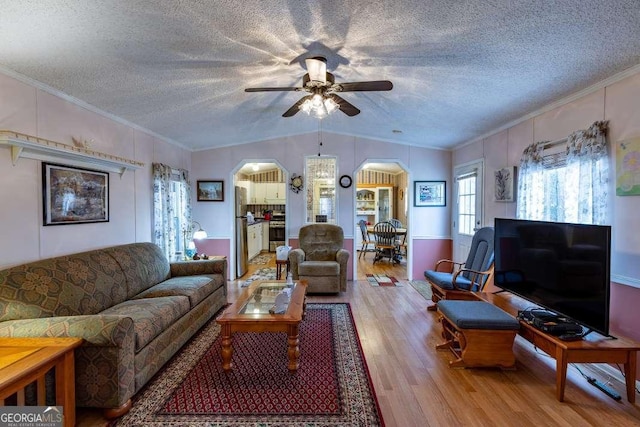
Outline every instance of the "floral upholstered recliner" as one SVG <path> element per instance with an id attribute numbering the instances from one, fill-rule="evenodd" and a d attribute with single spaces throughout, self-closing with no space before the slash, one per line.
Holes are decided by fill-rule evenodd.
<path id="1" fill-rule="evenodd" d="M 180 349 L 182 345 L 226 304 L 227 259 L 169 263 L 159 247 L 151 243 L 133 243 L 32 262 L 0 271 L 0 337 L 79 337 L 85 340 L 82 346 L 76 349 L 76 406 L 104 408 L 106 417 L 114 417 L 129 411 L 132 396 Z"/>

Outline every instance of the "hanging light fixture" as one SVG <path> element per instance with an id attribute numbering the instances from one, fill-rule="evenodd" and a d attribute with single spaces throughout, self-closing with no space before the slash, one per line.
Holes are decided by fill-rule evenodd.
<path id="1" fill-rule="evenodd" d="M 314 95 L 304 101 L 298 108 L 309 115 L 313 115 L 317 118 L 322 119 L 338 109 L 339 109 L 339 105 L 331 98 L 317 91 Z"/>

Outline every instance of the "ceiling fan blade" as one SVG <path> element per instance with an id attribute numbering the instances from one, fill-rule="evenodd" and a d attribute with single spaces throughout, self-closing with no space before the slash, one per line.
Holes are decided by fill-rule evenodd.
<path id="1" fill-rule="evenodd" d="M 300 105 L 306 100 L 311 98 L 312 96 L 313 95 L 309 95 L 304 97 L 303 97 L 291 107 L 283 114 L 283 117 L 291 117 L 296 114 L 299 110 Z"/>
<path id="2" fill-rule="evenodd" d="M 312 57 L 305 59 L 305 62 L 309 76 L 312 81 L 318 81 L 324 83 L 326 82 L 326 59 L 323 57 Z"/>
<path id="3" fill-rule="evenodd" d="M 384 80 L 382 81 L 350 82 L 346 83 L 340 83 L 332 85 L 332 90 L 338 92 L 368 91 L 387 91 L 393 89 L 393 84 L 389 81 Z"/>
<path id="4" fill-rule="evenodd" d="M 264 92 L 283 91 L 301 91 L 305 89 L 298 87 L 264 87 L 262 88 L 244 88 L 245 92 Z"/>
<path id="5" fill-rule="evenodd" d="M 339 109 L 347 115 L 352 117 L 360 113 L 359 109 L 347 101 L 337 95 L 333 94 L 326 95 L 334 100 L 339 106 Z"/>

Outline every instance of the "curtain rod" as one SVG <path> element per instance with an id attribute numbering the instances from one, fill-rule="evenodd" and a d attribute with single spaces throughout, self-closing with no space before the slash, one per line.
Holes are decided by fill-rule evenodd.
<path id="1" fill-rule="evenodd" d="M 558 145 L 566 143 L 568 139 L 569 138 L 566 137 L 553 141 L 548 142 L 543 145 L 543 149 L 546 149 L 551 148 Z"/>

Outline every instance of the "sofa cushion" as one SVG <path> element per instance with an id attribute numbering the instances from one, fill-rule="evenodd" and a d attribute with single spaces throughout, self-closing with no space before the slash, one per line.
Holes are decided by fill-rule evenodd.
<path id="1" fill-rule="evenodd" d="M 203 275 L 201 276 L 180 276 L 171 278 L 152 287 L 135 296 L 134 299 L 163 297 L 170 296 L 185 296 L 189 298 L 191 308 L 196 306 L 208 296 L 213 293 L 215 289 L 219 286 L 213 275 Z"/>
<path id="2" fill-rule="evenodd" d="M 340 276 L 340 264 L 335 261 L 304 261 L 298 265 L 298 276 L 326 276 L 331 275 Z"/>
<path id="3" fill-rule="evenodd" d="M 0 321 L 46 317 L 84 315 L 95 314 L 126 299 L 126 283 L 124 274 L 114 259 L 102 250 L 96 250 L 32 262 L 0 271 Z"/>
<path id="4" fill-rule="evenodd" d="M 104 251 L 112 256 L 118 263 L 126 274 L 127 292 L 127 298 L 130 298 L 158 283 L 162 282 L 170 277 L 170 266 L 168 261 L 160 248 L 156 245 L 152 243 L 136 243 L 132 244 L 122 245 L 104 249 Z"/>
<path id="5" fill-rule="evenodd" d="M 119 315 L 128 317 L 133 320 L 136 341 L 135 352 L 137 353 L 161 333 L 172 325 L 178 319 L 189 311 L 190 307 L 189 300 L 186 296 L 172 296 L 168 297 L 150 298 L 127 301 L 105 310 L 100 314 L 109 315 Z"/>

